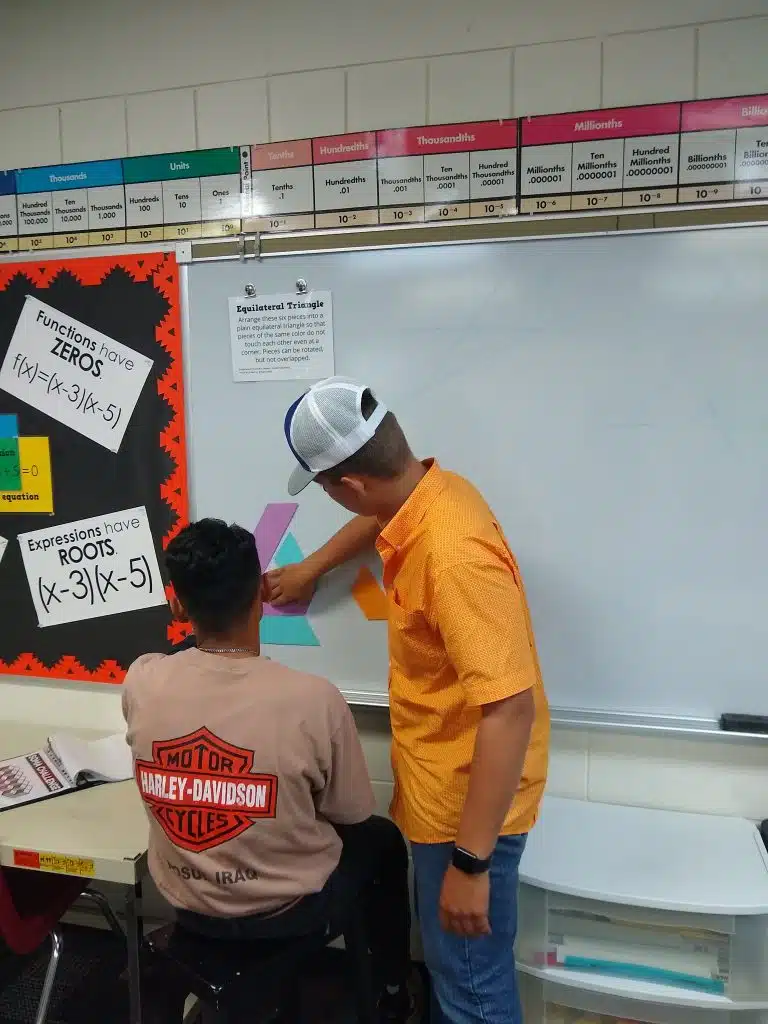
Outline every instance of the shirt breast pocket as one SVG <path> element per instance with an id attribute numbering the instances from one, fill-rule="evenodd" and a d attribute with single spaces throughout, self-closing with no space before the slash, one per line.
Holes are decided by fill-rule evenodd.
<path id="1" fill-rule="evenodd" d="M 430 676 L 440 671 L 445 663 L 445 654 L 439 634 L 432 629 L 424 613 L 419 610 L 410 610 L 390 600 L 388 612 L 388 629 L 390 658 L 404 676 L 414 683 L 418 683 L 421 677 Z"/>

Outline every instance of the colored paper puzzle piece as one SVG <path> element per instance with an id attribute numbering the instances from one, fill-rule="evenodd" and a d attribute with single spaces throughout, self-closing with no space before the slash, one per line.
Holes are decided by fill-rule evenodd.
<path id="1" fill-rule="evenodd" d="M 386 596 L 381 586 L 368 566 L 362 566 L 352 587 L 352 594 L 364 616 L 370 621 L 386 621 L 388 617 Z"/>
<path id="2" fill-rule="evenodd" d="M 285 537 L 276 554 L 274 560 L 275 564 L 281 568 L 302 561 L 304 557 L 294 536 L 290 532 Z M 267 605 L 264 609 L 264 614 L 268 616 L 293 616 L 306 614 L 309 607 L 309 602 L 294 603 L 278 607 Z"/>
<path id="3" fill-rule="evenodd" d="M 0 491 L 15 492 L 22 491 L 22 481 L 19 451 L 19 437 L 0 437 Z"/>
<path id="4" fill-rule="evenodd" d="M 266 506 L 254 532 L 257 548 L 262 566 L 265 570 L 272 562 L 281 567 L 301 561 L 304 556 L 293 534 L 287 532 L 298 507 L 296 503 L 271 503 Z M 288 646 L 319 646 L 319 642 L 306 616 L 309 607 L 308 603 L 276 608 L 268 604 L 264 605 L 261 627 L 261 639 L 263 643 Z"/>
<path id="5" fill-rule="evenodd" d="M 276 554 L 274 560 L 276 565 L 281 568 L 293 564 L 297 564 L 303 560 L 303 554 L 295 538 L 292 533 L 288 533 L 285 537 Z"/>
<path id="6" fill-rule="evenodd" d="M 11 437 L 18 438 L 18 419 L 16 415 L 12 414 L 0 414 L 0 437 L 6 438 Z"/>
<path id="7" fill-rule="evenodd" d="M 21 476 L 21 488 L 15 491 L 11 489 L 0 489 L 0 513 L 53 513 L 54 509 L 49 439 L 45 437 L 20 437 L 18 441 L 19 457 Z"/>
<path id="8" fill-rule="evenodd" d="M 262 643 L 274 645 L 316 647 L 321 645 L 305 616 L 286 616 L 273 616 L 262 619 L 260 636 Z"/>
<path id="9" fill-rule="evenodd" d="M 262 567 L 265 570 L 272 562 L 280 544 L 288 529 L 298 507 L 296 503 L 269 503 L 265 508 L 254 532 L 258 552 Z"/>

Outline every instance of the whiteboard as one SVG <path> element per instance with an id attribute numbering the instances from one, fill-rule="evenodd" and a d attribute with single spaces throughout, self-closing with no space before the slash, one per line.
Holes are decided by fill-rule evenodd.
<path id="1" fill-rule="evenodd" d="M 285 485 L 293 463 L 283 437 L 284 410 L 303 389 L 302 382 L 233 383 L 230 360 L 227 300 L 252 283 L 260 295 L 294 290 L 297 278 L 332 292 L 337 371 L 369 383 L 398 415 L 416 452 L 470 477 L 487 497 L 503 525 L 525 573 L 549 699 L 558 707 L 713 718 L 726 710 L 768 714 L 768 297 L 768 230 L 762 226 L 653 234 L 617 235 L 289 256 L 248 263 L 216 262 L 186 267 L 189 450 L 193 515 L 217 515 L 253 528 L 266 502 L 288 501 Z M 386 702 L 386 625 L 365 620 L 350 595 L 354 566 L 329 578 L 309 609 L 320 647 L 270 647 L 270 654 L 293 666 L 326 675 L 353 699 Z M 315 550 L 346 518 L 316 486 L 304 492 L 291 529 L 304 553 Z"/>

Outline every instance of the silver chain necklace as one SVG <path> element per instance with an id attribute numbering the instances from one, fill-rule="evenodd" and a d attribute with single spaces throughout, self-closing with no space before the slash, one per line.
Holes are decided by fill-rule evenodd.
<path id="1" fill-rule="evenodd" d="M 230 647 L 222 648 L 198 647 L 197 649 L 205 653 L 218 654 L 233 654 L 238 653 L 256 655 L 258 654 L 253 648 L 243 647 Z"/>

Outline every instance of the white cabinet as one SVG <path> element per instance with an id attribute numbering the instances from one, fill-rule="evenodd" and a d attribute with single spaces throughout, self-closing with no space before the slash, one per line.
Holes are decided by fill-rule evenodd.
<path id="1" fill-rule="evenodd" d="M 742 819 L 650 810 L 547 797 L 540 821 L 530 836 L 521 867 L 517 956 L 527 1024 L 608 1024 L 638 1021 L 650 1024 L 768 1024 L 768 857 L 754 824 Z"/>

